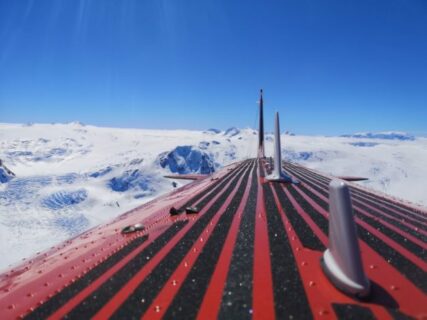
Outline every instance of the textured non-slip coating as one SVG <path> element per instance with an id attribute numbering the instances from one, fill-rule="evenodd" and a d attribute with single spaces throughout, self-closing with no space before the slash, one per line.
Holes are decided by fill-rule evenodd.
<path id="1" fill-rule="evenodd" d="M 251 319 L 253 315 L 253 303 L 257 301 L 260 291 L 254 290 L 254 271 L 257 263 L 266 262 L 254 258 L 256 236 L 263 235 L 268 243 L 270 266 L 265 270 L 271 278 L 270 293 L 273 300 L 269 314 L 281 318 L 308 319 L 319 316 L 318 301 L 312 304 L 317 297 L 302 280 L 307 269 L 299 267 L 288 238 L 287 227 L 291 226 L 302 246 L 310 250 L 304 251 L 305 255 L 318 254 L 326 249 L 323 242 L 328 233 L 328 218 L 323 213 L 328 211 L 328 178 L 306 169 L 288 164 L 284 165 L 286 171 L 299 179 L 302 183 L 294 185 L 267 182 L 264 178 L 266 170 L 262 160 L 243 161 L 217 181 L 213 181 L 195 195 L 190 195 L 182 207 L 197 205 L 205 213 L 190 216 L 182 215 L 185 220 L 165 220 L 157 238 L 146 235 L 134 238 L 126 243 L 124 247 L 90 270 L 82 277 L 67 286 L 27 315 L 27 319 L 46 318 L 70 301 L 79 304 L 64 317 L 74 319 L 91 318 L 101 310 L 112 313 L 112 319 L 139 319 L 158 301 L 164 319 L 184 319 L 196 317 L 202 304 L 211 303 L 205 295 L 208 289 L 215 271 L 220 271 L 225 280 L 221 296 L 217 291 L 214 302 L 218 319 Z M 382 258 L 379 265 L 388 264 L 403 276 L 398 280 L 416 286 L 415 296 L 427 291 L 427 285 L 420 261 L 426 257 L 421 243 L 426 237 L 418 230 L 424 230 L 426 226 L 423 213 L 355 188 L 351 188 L 359 238 L 372 249 L 371 254 Z M 356 300 L 351 304 L 346 303 L 337 296 L 322 304 L 322 310 L 326 310 L 339 319 L 374 319 L 378 310 Z M 204 246 L 190 268 L 172 293 L 166 285 L 175 271 L 183 266 L 185 257 L 210 223 L 210 235 L 204 239 Z M 90 285 L 132 252 L 136 255 L 119 270 L 81 301 L 74 297 Z M 406 302 L 405 312 L 400 309 L 401 301 L 389 300 L 384 306 L 383 312 L 388 312 L 393 319 L 411 319 L 411 309 Z M 390 299 L 389 284 L 381 282 L 380 290 L 373 290 L 378 294 L 385 291 L 385 298 L 374 297 L 373 304 L 384 299 Z M 115 295 L 130 284 L 137 289 L 125 293 L 124 302 Z M 217 265 L 222 252 L 228 252 L 229 266 Z M 257 209 L 265 207 L 265 216 L 257 216 Z M 146 267 L 147 262 L 160 255 L 160 259 Z M 263 228 L 256 229 L 258 219 L 263 219 Z M 235 237 L 232 245 L 226 241 L 228 236 Z M 229 204 L 225 210 L 219 210 L 227 200 Z M 159 295 L 168 299 L 167 305 L 162 299 L 156 300 Z M 177 242 L 175 246 L 165 246 L 173 240 Z M 241 220 L 231 229 L 232 224 L 237 218 Z M 262 204 L 257 203 L 257 199 L 264 199 Z M 290 225 L 284 226 L 284 220 L 289 221 Z M 240 203 L 247 196 L 246 204 Z M 260 179 L 256 173 L 258 168 L 260 173 Z M 146 273 L 138 273 L 145 268 Z"/>
<path id="2" fill-rule="evenodd" d="M 370 309 L 358 305 L 352 304 L 334 304 L 336 303 L 332 304 L 332 305 L 338 320 L 375 320 L 376 318 Z"/>
<path id="3" fill-rule="evenodd" d="M 206 291 L 213 273 L 216 267 L 219 257 L 233 220 L 244 194 L 249 176 L 250 175 L 246 174 L 236 194 L 227 208 L 220 218 L 206 244 L 196 261 L 179 291 L 172 302 L 165 315 L 165 319 L 188 318 L 192 319 L 196 317 L 200 306 L 202 302 L 203 296 Z M 254 174 L 254 168 L 251 173 Z"/>
<path id="4" fill-rule="evenodd" d="M 268 228 L 273 284 L 274 299 L 281 302 L 274 305 L 277 319 L 308 319 L 312 318 L 312 312 L 310 308 L 298 269 L 285 228 L 283 224 L 278 210 L 269 184 L 263 184 L 265 200 Z"/>
<path id="5" fill-rule="evenodd" d="M 361 189 L 351 187 L 352 193 L 360 197 L 364 201 L 374 205 L 381 204 L 383 207 L 393 209 L 398 211 L 402 214 L 416 220 L 424 226 L 422 227 L 426 227 L 425 223 L 427 222 L 427 216 L 421 213 L 419 213 L 415 210 L 400 203 L 395 203 L 388 200 L 377 195 L 373 194 Z M 317 181 L 324 184 L 327 184 L 332 180 L 307 169 L 300 167 L 291 166 L 291 170 L 292 170 L 313 178 Z"/>
<path id="6" fill-rule="evenodd" d="M 138 319 L 146 310 L 161 289 L 180 263 L 186 254 L 197 240 L 203 231 L 227 199 L 232 191 L 236 186 L 239 177 L 237 177 L 231 183 L 229 187 L 224 191 L 219 198 L 208 210 L 204 215 L 200 217 L 180 241 L 155 268 L 139 285 L 135 290 L 112 316 L 111 319 Z M 141 303 L 141 299 L 144 299 L 144 303 Z M 242 188 L 246 187 L 241 185 Z"/>
<path id="7" fill-rule="evenodd" d="M 248 201 L 244 209 L 233 252 L 227 278 L 224 289 L 218 318 L 223 319 L 251 319 L 252 309 L 253 269 L 255 228 L 256 202 L 258 188 L 257 179 L 257 175 L 253 174 L 251 187 L 249 194 Z"/>
<path id="8" fill-rule="evenodd" d="M 416 286 L 425 293 L 427 292 L 427 283 L 425 280 L 425 274 L 422 269 L 403 255 L 385 243 L 383 240 L 372 234 L 364 228 L 358 225 L 358 233 L 360 238 L 381 256 L 390 264 L 394 266 L 397 270 Z M 309 190 L 302 185 L 299 187 L 324 210 L 328 211 L 328 204 L 319 198 Z M 321 215 L 313 208 L 311 211 L 313 215 Z M 324 224 L 319 226 L 327 235 Z M 322 192 L 327 195 L 327 191 L 323 190 Z M 306 200 L 300 199 L 301 203 Z"/>
<path id="9" fill-rule="evenodd" d="M 380 222 L 378 220 L 363 213 L 359 210 L 362 209 L 375 216 L 375 212 L 368 208 L 364 208 L 358 202 L 353 202 L 353 207 L 356 214 L 358 218 L 372 226 L 386 235 L 397 243 L 404 247 L 410 251 L 414 254 L 423 259 L 427 259 L 427 254 L 426 250 L 419 245 L 406 238 L 401 234 L 391 229 Z M 421 240 L 424 241 L 425 237 L 411 228 L 410 233 L 416 236 Z M 326 197 L 328 197 L 327 186 L 324 186 L 324 189 L 317 189 Z M 303 181 L 314 187 L 315 183 L 311 180 L 307 179 Z M 387 222 L 387 217 L 382 216 L 382 219 Z M 398 228 L 402 228 L 402 226 L 397 223 Z M 320 182 L 316 185 L 319 186 Z M 408 227 L 403 229 L 409 229 Z M 388 219 L 389 220 L 395 221 L 391 219 Z"/>
<path id="10" fill-rule="evenodd" d="M 52 314 L 63 305 L 82 290 L 88 286 L 108 270 L 130 253 L 137 248 L 149 238 L 146 234 L 145 236 L 139 237 L 133 240 L 124 247 L 91 270 L 78 280 L 68 286 L 32 312 L 25 317 L 25 319 L 39 319 L 46 318 Z"/>
<path id="11" fill-rule="evenodd" d="M 245 169 L 249 162 L 250 161 L 245 161 L 236 168 L 230 171 L 220 180 L 216 181 L 208 187 L 204 189 L 193 197 L 179 208 L 180 211 L 184 211 L 185 208 L 193 206 L 193 205 L 207 194 L 215 189 L 219 190 L 228 183 L 231 179 L 235 177 L 239 174 Z M 199 209 L 203 207 L 214 197 L 216 193 L 214 192 L 208 196 L 201 201 L 198 205 Z"/>
<path id="12" fill-rule="evenodd" d="M 152 257 L 166 245 L 171 238 L 184 228 L 188 221 L 177 221 L 160 236 L 147 246 L 144 250 L 131 260 L 115 274 L 105 282 L 65 316 L 65 318 L 76 319 L 88 319 L 94 315 L 99 310 L 117 293 L 119 289 L 129 281 L 144 265 L 148 263 L 150 258 Z"/>
<path id="13" fill-rule="evenodd" d="M 303 246 L 306 248 L 314 250 L 321 251 L 325 250 L 325 247 L 318 237 L 311 229 L 306 222 L 297 211 L 292 204 L 283 190 L 281 184 L 275 184 L 274 187 L 280 203 L 290 223 L 297 234 Z M 322 221 L 318 221 L 320 223 L 324 223 L 327 227 L 327 222 Z M 289 191 L 293 187 L 287 187 Z M 312 213 L 307 211 L 306 211 L 308 213 Z"/>

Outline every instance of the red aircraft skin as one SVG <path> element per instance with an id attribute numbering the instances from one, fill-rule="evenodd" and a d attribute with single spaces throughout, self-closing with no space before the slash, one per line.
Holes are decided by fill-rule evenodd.
<path id="1" fill-rule="evenodd" d="M 203 181 L 187 185 L 174 192 L 151 201 L 120 216 L 107 224 L 96 227 L 45 252 L 39 253 L 19 266 L 12 269 L 0 275 L 0 311 L 6 311 L 1 315 L 7 319 L 21 318 L 58 292 L 69 284 L 75 281 L 124 246 L 131 240 L 149 232 L 151 241 L 161 234 L 169 223 L 183 217 L 170 217 L 169 208 L 178 207 L 182 204 L 192 195 L 199 192 L 208 186 L 211 182 L 222 178 L 229 171 L 237 165 L 233 164 L 218 172 Z M 127 259 L 123 260 L 84 292 L 79 295 L 81 297 L 111 275 L 134 256 L 138 253 L 134 251 Z M 122 235 L 121 231 L 124 226 L 137 224 L 143 222 L 146 230 L 130 235 Z M 61 318 L 72 306 L 78 300 L 74 299 L 71 303 L 57 312 L 52 318 Z M 140 219 L 141 211 L 147 219 Z M 145 243 L 139 250 L 140 251 L 149 244 Z"/>
<path id="2" fill-rule="evenodd" d="M 371 295 L 363 300 L 344 294 L 331 283 L 321 268 L 321 256 L 328 246 L 328 230 L 329 182 L 332 177 L 294 164 L 283 162 L 283 168 L 297 183 L 287 184 L 267 181 L 264 177 L 272 171 L 264 156 L 262 109 L 263 103 L 261 90 L 258 159 L 249 159 L 226 167 L 210 176 L 188 175 L 183 177 L 195 181 L 171 193 L 143 205 L 120 216 L 111 222 L 92 229 L 26 261 L 22 264 L 0 275 L 0 305 L 1 319 L 59 319 L 63 318 L 74 319 L 161 319 L 275 319 L 427 319 L 427 289 L 426 264 L 427 210 L 398 200 L 363 188 L 351 182 L 352 206 L 359 236 L 359 243 L 364 269 L 371 283 Z M 145 229 L 123 234 L 122 229 L 141 223 Z"/>
<path id="3" fill-rule="evenodd" d="M 159 198 L 122 215 L 110 223 L 92 229 L 79 236 L 36 256 L 0 276 L 0 308 L 3 319 L 24 318 L 57 294 L 79 279 L 136 238 L 148 235 L 148 240 L 126 256 L 48 316 L 52 319 L 62 318 L 148 246 L 176 221 L 188 220 L 187 224 L 125 284 L 114 295 L 92 318 L 105 319 L 111 317 L 137 287 L 178 243 L 200 217 L 213 205 L 228 186 L 232 186 L 232 180 L 197 214 L 171 216 L 168 211 L 172 207 L 180 207 L 192 196 L 204 190 L 217 181 L 221 181 L 227 174 L 235 172 L 238 179 L 226 200 L 175 269 L 141 317 L 147 319 L 162 318 L 199 257 L 223 213 L 230 204 L 250 167 L 238 162 L 205 179 L 193 182 L 168 195 Z M 371 300 L 361 301 L 344 294 L 333 286 L 320 267 L 321 252 L 305 248 L 281 205 L 275 188 L 263 178 L 262 169 L 266 167 L 264 160 L 256 160 L 258 165 L 252 174 L 256 174 L 256 182 L 259 186 L 256 196 L 255 236 L 253 250 L 253 283 L 251 317 L 255 319 L 272 319 L 278 317 L 274 305 L 281 302 L 275 300 L 273 289 L 272 262 L 270 258 L 270 248 L 263 185 L 271 188 L 295 261 L 313 317 L 320 319 L 334 319 L 339 318 L 330 304 L 335 303 L 367 307 L 377 319 L 393 319 L 388 302 L 379 291 Z M 427 317 L 427 300 L 423 292 L 406 278 L 366 243 L 360 240 L 360 246 L 365 269 L 370 280 L 385 290 L 392 300 L 396 301 L 400 313 L 420 319 Z M 240 225 L 253 180 L 249 179 L 240 202 L 206 290 L 197 313 L 198 319 L 213 319 L 218 317 L 227 277 Z M 287 171 L 301 181 L 301 185 L 293 185 L 294 190 L 324 217 L 328 217 L 328 212 L 307 194 L 307 189 L 323 200 L 328 201 L 324 195 L 310 185 L 313 180 L 308 174 L 297 169 Z M 364 221 L 356 218 L 356 223 L 380 238 L 391 247 L 426 272 L 426 262 Z M 280 186 L 297 212 L 326 247 L 328 243 L 328 237 L 311 218 L 290 192 L 287 185 Z M 415 230 L 414 221 L 427 220 L 426 212 L 418 211 L 402 218 L 402 223 Z M 379 221 L 425 249 L 426 243 L 385 221 Z M 121 234 L 122 227 L 142 222 L 146 229 L 130 234 Z M 383 196 L 387 201 L 398 206 L 403 204 Z M 353 199 L 353 206 L 357 207 L 361 200 Z M 425 236 L 426 230 L 417 230 Z M 373 215 L 365 211 L 365 215 Z"/>

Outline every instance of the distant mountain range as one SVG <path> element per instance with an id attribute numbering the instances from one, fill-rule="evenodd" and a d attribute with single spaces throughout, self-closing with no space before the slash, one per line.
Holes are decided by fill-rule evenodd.
<path id="1" fill-rule="evenodd" d="M 391 131 L 389 132 L 379 132 L 375 133 L 369 132 L 361 133 L 349 134 L 341 135 L 341 137 L 359 138 L 364 139 L 377 139 L 394 140 L 407 141 L 411 141 L 415 140 L 415 136 L 409 134 L 404 132 L 395 132 Z"/>

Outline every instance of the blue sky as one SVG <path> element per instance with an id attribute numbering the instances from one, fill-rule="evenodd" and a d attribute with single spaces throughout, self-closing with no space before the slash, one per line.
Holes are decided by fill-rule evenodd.
<path id="1" fill-rule="evenodd" d="M 0 122 L 66 122 L 78 120 L 88 124 L 119 127 L 199 129 L 256 126 L 258 90 L 263 87 L 265 93 L 266 129 L 272 129 L 273 111 L 281 112 L 281 127 L 299 134 L 338 134 L 359 131 L 402 130 L 417 134 L 427 134 L 427 0 L 280 0 L 276 1 L 180 0 L 42 0 L 0 0 Z"/>

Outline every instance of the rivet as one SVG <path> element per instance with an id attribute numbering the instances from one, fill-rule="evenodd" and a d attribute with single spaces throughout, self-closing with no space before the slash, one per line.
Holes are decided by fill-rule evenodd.
<path id="1" fill-rule="evenodd" d="M 309 264 L 305 261 L 304 261 L 300 264 L 303 266 L 307 266 Z"/>
<path id="2" fill-rule="evenodd" d="M 58 274 L 58 277 L 61 278 L 63 277 L 63 274 L 59 273 L 61 274 Z"/>
<path id="3" fill-rule="evenodd" d="M 156 313 L 160 312 L 161 309 L 160 306 L 156 305 L 158 306 L 155 306 L 155 312 L 158 312 Z"/>
<path id="4" fill-rule="evenodd" d="M 377 266 L 372 264 L 368 267 L 371 269 L 376 269 L 377 267 Z"/>
<path id="5" fill-rule="evenodd" d="M 184 263 L 184 267 L 188 267 L 188 264 L 186 260 Z"/>
<path id="6" fill-rule="evenodd" d="M 310 281 L 309 284 L 310 288 L 311 287 L 315 286 L 315 282 L 314 281 Z"/>
<path id="7" fill-rule="evenodd" d="M 296 251 L 301 251 L 301 248 L 300 247 L 296 247 Z"/>
<path id="8" fill-rule="evenodd" d="M 28 297 L 32 297 L 35 296 L 31 293 L 28 293 L 27 296 Z"/>
<path id="9" fill-rule="evenodd" d="M 177 281 L 176 280 L 172 280 L 172 285 L 175 286 L 177 285 Z"/>
<path id="10" fill-rule="evenodd" d="M 399 289 L 397 286 L 393 285 L 391 285 L 390 288 L 391 290 L 395 291 Z"/>
<path id="11" fill-rule="evenodd" d="M 325 315 L 329 314 L 328 310 L 325 310 L 323 309 L 319 311 L 319 315 Z"/>
<path id="12" fill-rule="evenodd" d="M 13 304 L 12 304 L 8 306 L 8 309 L 12 310 L 15 309 L 15 305 Z"/>

